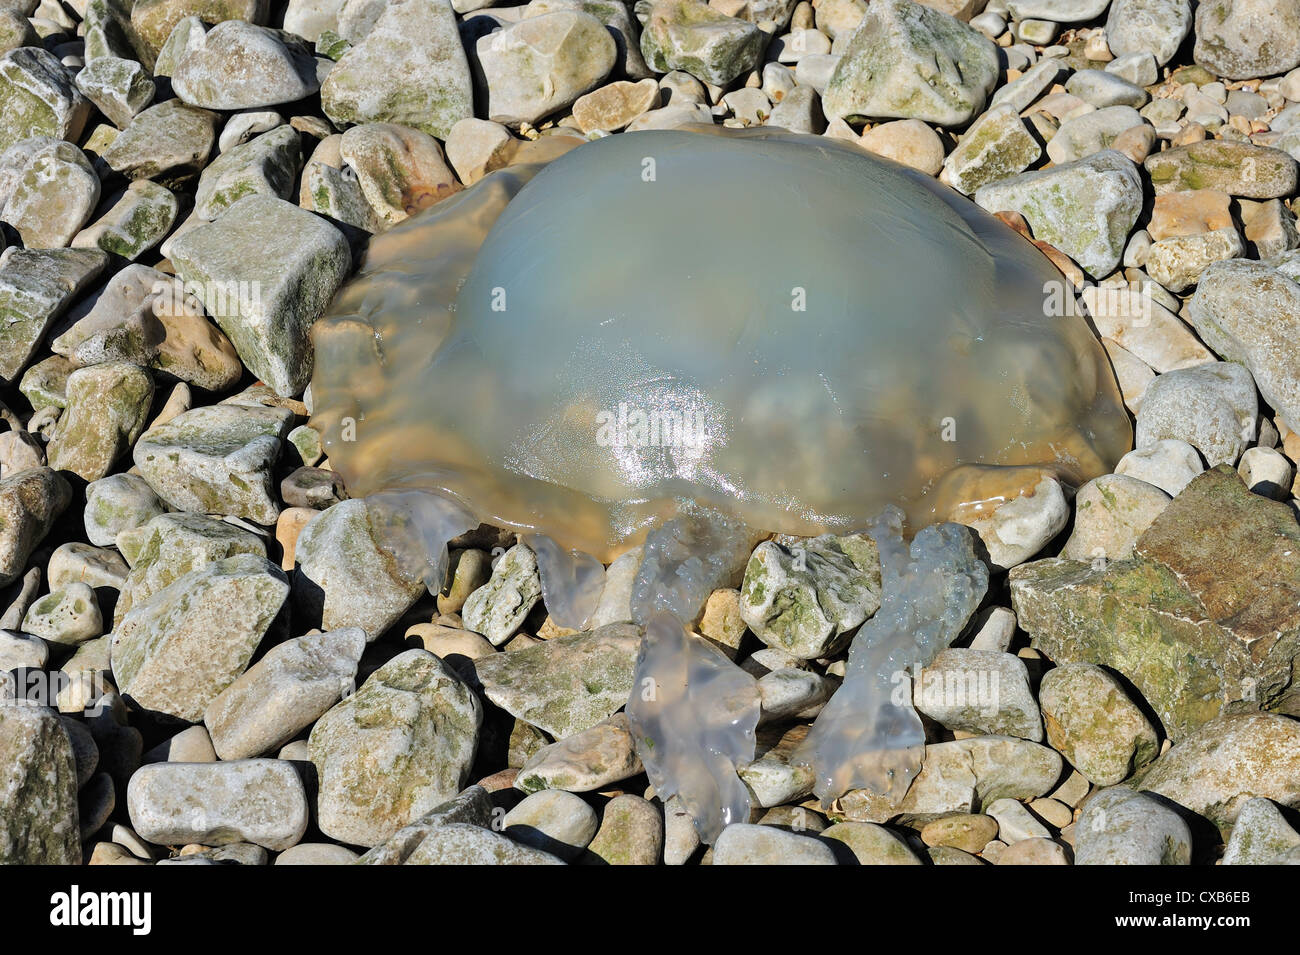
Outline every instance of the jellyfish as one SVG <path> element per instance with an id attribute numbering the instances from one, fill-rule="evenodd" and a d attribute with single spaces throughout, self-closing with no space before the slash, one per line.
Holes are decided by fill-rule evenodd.
<path id="1" fill-rule="evenodd" d="M 931 178 L 846 143 L 774 130 L 709 129 L 626 133 L 590 141 L 548 136 L 520 150 L 514 163 L 372 240 L 362 268 L 315 326 L 314 418 L 333 466 L 351 490 L 385 512 L 393 548 L 437 589 L 445 572 L 447 539 L 482 522 L 514 530 L 537 552 L 546 607 L 558 623 L 581 630 L 600 599 L 605 565 L 634 546 L 644 546 L 631 607 L 645 634 L 628 714 L 644 764 L 660 796 L 681 795 L 706 840 L 748 814 L 748 797 L 734 770 L 752 758 L 760 705 L 755 681 L 691 629 L 711 591 L 735 581 L 755 543 L 772 534 L 872 533 L 899 599 L 883 598 L 893 626 L 863 626 L 850 653 L 849 677 L 809 737 L 823 799 L 850 785 L 890 786 L 916 772 L 918 722 L 909 700 L 892 710 L 876 670 L 886 662 L 921 663 L 957 635 L 934 593 L 977 605 L 988 578 L 955 581 L 953 555 L 964 539 L 942 520 L 959 504 L 995 498 L 1045 467 L 1076 484 L 1108 472 L 1131 445 L 1131 428 L 1108 360 L 1053 263 L 1001 221 Z M 903 526 L 923 530 L 908 546 Z"/>

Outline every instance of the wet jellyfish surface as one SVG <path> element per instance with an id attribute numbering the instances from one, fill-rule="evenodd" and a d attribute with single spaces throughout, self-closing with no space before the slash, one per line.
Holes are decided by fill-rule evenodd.
<path id="1" fill-rule="evenodd" d="M 868 530 L 880 547 L 885 588 L 879 625 L 863 624 L 850 653 L 849 674 L 803 747 L 827 799 L 855 784 L 886 788 L 915 770 L 919 724 L 908 700 L 891 710 L 879 667 L 920 664 L 957 636 L 987 586 L 959 552 L 971 544 L 952 524 L 904 542 L 904 514 L 915 529 L 944 518 L 973 473 L 984 488 L 992 468 L 1049 467 L 1074 483 L 1106 473 L 1130 446 L 1131 432 L 1108 361 L 1055 267 L 1025 239 L 960 195 L 912 170 L 818 136 L 660 131 L 613 136 L 590 143 L 557 138 L 533 143 L 531 155 L 373 240 L 361 272 L 316 326 L 315 422 L 352 495 L 386 502 L 395 548 L 440 587 L 446 540 L 480 521 L 518 530 L 537 553 L 547 608 L 560 624 L 581 628 L 600 597 L 605 563 L 640 542 L 646 544 L 632 598 L 633 618 L 647 628 L 637 674 L 657 691 L 634 690 L 628 711 L 647 770 L 661 796 L 681 795 L 707 839 L 749 810 L 735 767 L 752 758 L 759 705 L 753 679 L 690 629 L 710 591 L 734 580 L 756 542 L 772 532 L 803 536 Z"/>

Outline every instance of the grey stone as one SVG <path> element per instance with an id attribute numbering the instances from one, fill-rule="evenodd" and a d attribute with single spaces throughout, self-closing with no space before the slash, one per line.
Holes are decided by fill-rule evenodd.
<path id="1" fill-rule="evenodd" d="M 283 199 L 290 199 L 302 161 L 299 133 L 286 123 L 243 144 L 232 146 L 205 168 L 199 180 L 195 196 L 195 212 L 202 220 L 214 220 L 236 201 L 250 195 L 260 195 Z"/>
<path id="2" fill-rule="evenodd" d="M 1157 377 L 1148 387 L 1137 417 L 1134 442 L 1139 450 L 1152 448 L 1159 440 L 1174 438 L 1185 441 L 1200 451 L 1211 467 L 1223 463 L 1234 465 L 1242 452 L 1254 439 L 1258 413 L 1254 382 L 1247 368 L 1232 362 L 1215 362 L 1190 368 L 1173 370 Z"/>
<path id="3" fill-rule="evenodd" d="M 81 863 L 76 766 L 71 740 L 56 711 L 22 701 L 0 699 L 0 766 L 5 767 L 0 777 L 0 862 L 11 865 L 76 865 Z"/>
<path id="4" fill-rule="evenodd" d="M 232 18 L 217 24 L 205 34 L 195 34 L 186 51 L 176 64 L 172 73 L 172 83 L 177 96 L 186 103 L 204 108 L 230 110 L 272 106 L 295 101 L 311 95 L 319 90 L 315 59 L 306 45 L 298 38 Z"/>

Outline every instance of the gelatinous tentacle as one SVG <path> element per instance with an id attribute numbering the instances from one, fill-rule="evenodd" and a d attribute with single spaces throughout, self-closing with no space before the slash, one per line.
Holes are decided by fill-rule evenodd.
<path id="1" fill-rule="evenodd" d="M 553 620 L 562 627 L 584 631 L 597 606 L 605 586 L 605 567 L 595 557 L 580 551 L 565 551 L 552 539 L 544 535 L 527 535 L 523 540 L 536 554 L 544 602 Z"/>
<path id="2" fill-rule="evenodd" d="M 418 490 L 395 490 L 376 493 L 366 498 L 370 519 L 378 540 L 391 551 L 402 574 L 412 580 L 422 579 L 431 593 L 437 594 L 443 586 L 448 568 L 448 542 L 457 536 L 478 526 L 478 522 L 459 502 L 445 496 Z"/>
<path id="3" fill-rule="evenodd" d="M 754 532 L 744 524 L 720 512 L 703 509 L 682 514 L 650 532 L 645 542 L 643 558 L 633 585 L 631 609 L 634 621 L 644 625 L 658 612 L 670 612 L 689 627 L 712 591 L 727 584 L 742 572 L 755 538 Z"/>
<path id="4" fill-rule="evenodd" d="M 760 699 L 756 680 L 703 638 L 687 633 L 677 616 L 660 611 L 649 619 L 636 665 L 634 688 L 626 710 L 640 757 L 659 796 L 666 800 L 677 794 L 691 814 L 703 842 L 712 843 L 731 822 L 748 822 L 751 803 L 749 790 L 737 774 L 737 768 L 754 760 Z"/>
<path id="5" fill-rule="evenodd" d="M 741 522 L 719 512 L 702 509 L 673 519 L 649 532 L 632 593 L 632 617 L 646 628 L 627 711 L 639 754 L 657 791 L 665 799 L 680 795 L 704 841 L 711 843 L 728 823 L 748 820 L 751 796 L 737 774 L 737 768 L 753 760 L 760 705 L 756 680 L 705 640 L 686 631 L 713 590 L 729 584 L 743 571 L 755 533 Z"/>
<path id="6" fill-rule="evenodd" d="M 882 572 L 882 607 L 861 627 L 851 647 L 844 682 L 819 715 L 793 761 L 813 767 L 816 793 L 826 803 L 853 788 L 867 788 L 900 802 L 920 768 L 925 742 L 924 730 L 912 702 L 911 674 L 928 664 L 959 635 L 987 591 L 988 570 L 976 554 L 970 530 L 952 523 L 934 525 L 918 532 L 909 549 L 902 535 L 903 513 L 892 506 L 871 522 L 867 530 L 879 547 Z"/>

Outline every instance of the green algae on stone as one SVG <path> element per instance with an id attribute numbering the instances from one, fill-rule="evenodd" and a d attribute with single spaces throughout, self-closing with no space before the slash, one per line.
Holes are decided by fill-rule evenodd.
<path id="1" fill-rule="evenodd" d="M 203 220 L 214 220 L 235 202 L 248 195 L 262 195 L 285 199 L 290 198 L 302 161 L 299 133 L 292 126 L 285 124 L 229 149 L 207 166 L 200 177 L 195 196 L 195 213 Z"/>
<path id="2" fill-rule="evenodd" d="M 1040 702 L 1049 742 L 1082 774 L 1097 785 L 1108 786 L 1121 782 L 1156 757 L 1159 745 L 1157 734 L 1144 714 L 1128 697 L 1119 681 L 1101 667 L 1085 663 L 1069 663 L 1055 667 L 1045 675 L 1040 688 Z"/>
<path id="3" fill-rule="evenodd" d="M 1002 104 L 988 109 L 970 128 L 944 162 L 945 180 L 960 192 L 970 195 L 982 186 L 1018 175 L 1041 157 L 1043 148 L 1028 129 L 1014 105 Z"/>
<path id="4" fill-rule="evenodd" d="M 143 433 L 132 451 L 136 466 L 160 497 L 177 510 L 244 517 L 260 524 L 274 524 L 281 508 L 273 487 L 271 470 L 279 456 L 283 438 L 293 417 L 288 409 L 222 404 L 191 409 Z"/>
<path id="5" fill-rule="evenodd" d="M 55 710 L 18 700 L 0 700 L 0 865 L 77 865 L 81 862 L 76 767 L 70 737 Z"/>
<path id="6" fill-rule="evenodd" d="M 128 362 L 113 361 L 78 369 L 70 374 L 67 383 L 67 407 L 58 422 L 47 450 L 49 464 L 56 469 L 72 471 L 87 481 L 95 481 L 109 473 L 116 461 L 130 449 L 145 428 L 154 392 L 153 380 L 147 370 Z"/>
<path id="7" fill-rule="evenodd" d="M 684 71 L 709 84 L 723 86 L 757 65 L 767 42 L 767 36 L 753 24 L 724 14 L 699 0 L 657 0 L 650 8 L 649 15 L 641 34 L 640 49 L 647 64 L 657 72 Z"/>
<path id="8" fill-rule="evenodd" d="M 1249 199 L 1267 199 L 1294 194 L 1297 183 L 1297 161 L 1281 150 L 1249 143 L 1224 140 L 1206 140 L 1152 154 L 1145 159 L 1144 165 L 1157 195 L 1178 191 L 1210 189 Z"/>
<path id="9" fill-rule="evenodd" d="M 1091 563 L 1052 558 L 1023 565 L 1010 571 L 1011 597 L 1021 626 L 1031 634 L 1033 645 L 1056 663 L 1087 662 L 1114 669 L 1130 680 L 1159 716 L 1169 737 L 1177 741 L 1221 713 L 1265 708 L 1300 711 L 1300 696 L 1292 684 L 1292 660 L 1300 650 L 1300 526 L 1286 505 L 1250 493 L 1232 467 L 1220 466 L 1197 477 L 1170 503 L 1139 540 L 1132 559 Z"/>
<path id="10" fill-rule="evenodd" d="M 383 545 L 383 529 L 367 500 L 344 501 L 314 516 L 301 531 L 294 551 L 298 567 L 294 578 L 295 604 L 306 620 L 327 630 L 356 626 L 364 629 L 370 641 L 377 639 L 412 606 L 425 589 L 422 579 L 410 576 Z"/>
<path id="11" fill-rule="evenodd" d="M 170 190 L 149 180 L 139 179 L 132 182 L 118 201 L 100 218 L 81 231 L 73 241 L 74 247 L 95 247 L 130 261 L 137 259 L 164 239 L 171 231 L 179 212 L 179 201 Z"/>
<path id="12" fill-rule="evenodd" d="M 148 602 L 153 594 L 166 588 L 180 578 L 209 564 L 242 554 L 266 558 L 266 546 L 258 536 L 233 524 L 201 514 L 181 512 L 157 515 L 143 524 L 123 529 L 116 538 L 118 546 L 130 566 L 115 608 L 114 625 L 119 624 L 127 612 Z"/>
<path id="13" fill-rule="evenodd" d="M 633 686 L 633 673 L 642 630 L 633 624 L 616 623 L 591 631 L 556 638 L 525 648 L 474 661 L 475 671 L 489 701 L 560 740 L 600 723 L 623 706 Z"/>
<path id="14" fill-rule="evenodd" d="M 1252 797 L 1263 796 L 1284 807 L 1300 807 L 1300 721 L 1276 714 L 1251 713 L 1220 716 L 1206 723 L 1157 759 L 1135 783 L 1140 790 L 1163 796 L 1211 821 L 1225 835 L 1232 829 L 1242 808 Z"/>
<path id="15" fill-rule="evenodd" d="M 760 543 L 749 560 L 741 590 L 740 615 L 748 626 L 762 641 L 806 660 L 832 655 L 846 643 L 853 630 L 880 607 L 880 560 L 876 544 L 868 535 L 824 536 L 791 545 L 788 551 L 773 542 Z"/>
<path id="16" fill-rule="evenodd" d="M 468 778 L 484 713 L 476 694 L 433 654 L 417 649 L 403 652 L 375 671 L 356 693 L 336 705 L 317 721 L 309 739 L 310 753 L 320 778 L 319 826 L 326 835 L 348 844 L 375 846 L 460 792 Z"/>
<path id="17" fill-rule="evenodd" d="M 828 119 L 917 119 L 946 126 L 961 126 L 980 114 L 1000 72 L 997 49 L 987 37 L 949 15 L 907 0 L 875 0 L 849 41 L 824 90 L 823 106 Z"/>
<path id="18" fill-rule="evenodd" d="M 77 87 L 118 129 L 124 129 L 136 115 L 150 104 L 156 94 L 156 86 L 141 64 L 134 60 L 108 55 L 92 58 L 74 79 Z"/>
<path id="19" fill-rule="evenodd" d="M 18 249 L 11 252 L 0 267 L 0 383 L 8 384 L 18 378 L 37 351 L 52 323 L 66 308 L 106 267 L 109 258 L 102 250 L 72 249 L 31 250 Z"/>
<path id="20" fill-rule="evenodd" d="M 217 114 L 172 99 L 147 108 L 137 115 L 101 154 L 101 158 L 112 170 L 132 179 L 154 179 L 166 188 L 180 188 L 190 183 L 206 163 L 216 141 Z"/>
<path id="21" fill-rule="evenodd" d="M 89 104 L 75 87 L 68 73 L 54 55 L 38 47 L 21 47 L 0 56 L 0 152 L 28 137 L 42 135 L 69 141 L 77 139 L 89 114 Z"/>
<path id="22" fill-rule="evenodd" d="M 456 122 L 473 115 L 473 94 L 469 65 L 449 0 L 392 0 L 383 10 L 369 33 L 341 57 L 320 88 L 322 109 L 336 126 L 379 121 L 411 126 L 444 140 Z"/>
<path id="23" fill-rule="evenodd" d="M 209 24 L 215 24 L 228 20 L 240 20 L 255 24 L 267 23 L 269 8 L 268 0 L 137 0 L 131 6 L 130 23 L 139 40 L 147 67 L 152 67 L 153 61 L 177 24 L 187 17 L 194 16 Z"/>
<path id="24" fill-rule="evenodd" d="M 402 865 L 415 849 L 438 827 L 455 824 L 464 824 L 487 829 L 491 825 L 494 809 L 488 791 L 479 785 L 471 785 L 455 796 L 426 813 L 415 821 L 403 827 L 383 842 L 373 847 L 355 861 L 356 865 Z"/>
<path id="25" fill-rule="evenodd" d="M 139 707 L 190 722 L 200 722 L 208 705 L 245 670 L 288 597 L 289 585 L 284 572 L 263 557 L 247 553 L 204 564 L 174 581 L 128 611 L 115 627 L 111 655 L 114 680 L 124 697 L 129 697 Z"/>
<path id="26" fill-rule="evenodd" d="M 54 354 L 29 367 L 19 382 L 19 390 L 27 399 L 35 412 L 48 407 L 65 408 L 67 403 L 66 388 L 67 378 L 76 367 L 65 356 Z"/>

